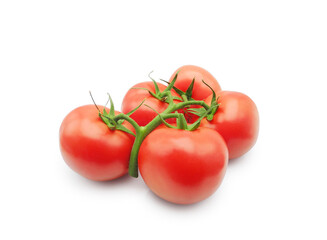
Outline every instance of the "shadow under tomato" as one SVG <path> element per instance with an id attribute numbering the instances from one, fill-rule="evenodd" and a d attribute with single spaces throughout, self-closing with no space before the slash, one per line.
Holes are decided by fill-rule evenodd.
<path id="1" fill-rule="evenodd" d="M 231 159 L 229 160 L 228 165 L 229 166 L 234 166 L 244 164 L 250 159 L 252 158 L 252 152 L 250 151 L 241 156 L 237 158 Z"/>
<path id="2" fill-rule="evenodd" d="M 213 196 L 211 196 L 206 199 L 196 203 L 190 204 L 178 204 L 167 201 L 161 198 L 154 193 L 149 189 L 147 195 L 153 200 L 164 207 L 179 211 L 187 211 L 192 209 L 193 210 L 202 207 L 207 204 L 214 199 Z M 213 193 L 216 194 L 218 193 Z"/>
<path id="3" fill-rule="evenodd" d="M 107 181 L 94 181 L 80 176 L 78 177 L 83 178 L 84 183 L 93 187 L 101 188 L 106 189 L 111 188 L 111 189 L 127 187 L 130 188 L 130 187 L 134 188 L 138 188 L 143 189 L 146 187 L 141 177 L 135 178 L 132 177 L 127 174 L 123 176 L 116 179 L 111 180 Z"/>

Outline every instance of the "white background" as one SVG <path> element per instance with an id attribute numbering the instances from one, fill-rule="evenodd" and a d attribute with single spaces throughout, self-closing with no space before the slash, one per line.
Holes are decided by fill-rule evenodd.
<path id="1" fill-rule="evenodd" d="M 0 130 L 1 149 L 0 156 L 0 239 L 234 239 L 326 239 L 327 207 L 326 187 L 327 181 L 326 127 L 327 33 L 327 1 L 276 0 L 272 1 L 97 1 L 8 1 L 0 1 L 0 103 L 1 107 Z M 165 202 L 152 194 L 141 179 L 134 179 L 127 176 L 113 182 L 101 183 L 89 181 L 73 172 L 64 162 L 59 152 L 58 133 L 61 122 L 66 114 L 78 106 L 92 103 L 87 91 L 92 90 L 97 103 L 104 104 L 110 91 L 118 110 L 125 92 L 135 83 L 149 80 L 147 74 L 154 69 L 153 77 L 168 79 L 177 68 L 186 64 L 194 64 L 207 69 L 217 78 L 223 89 L 244 92 L 256 102 L 260 115 L 260 132 L 257 144 L 248 154 L 230 163 L 223 184 L 212 197 L 198 204 L 181 206 Z"/>

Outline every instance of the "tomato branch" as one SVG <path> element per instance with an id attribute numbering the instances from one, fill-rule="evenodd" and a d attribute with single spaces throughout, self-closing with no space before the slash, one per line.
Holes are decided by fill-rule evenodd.
<path id="1" fill-rule="evenodd" d="M 145 126 L 144 127 L 140 126 L 137 125 L 138 124 L 134 121 L 138 128 L 134 129 L 138 129 L 136 133 L 136 137 L 132 148 L 129 165 L 129 175 L 136 178 L 138 177 L 138 154 L 142 143 L 146 136 L 148 136 L 155 128 L 159 126 L 162 122 L 161 118 L 165 119 L 172 118 L 176 118 L 178 117 L 178 113 L 171 113 L 167 114 L 163 114 L 159 115 L 156 117 L 149 123 Z M 128 119 L 129 117 L 126 120 Z"/>
<path id="2" fill-rule="evenodd" d="M 155 93 L 149 93 L 159 101 L 165 101 L 169 106 L 161 113 L 160 113 L 154 118 L 145 126 L 141 126 L 132 118 L 130 116 L 141 107 L 145 100 L 144 100 L 134 109 L 126 114 L 122 113 L 115 115 L 113 103 L 109 94 L 109 98 L 111 103 L 109 114 L 105 110 L 101 113 L 91 94 L 91 97 L 99 112 L 99 115 L 104 122 L 111 128 L 127 132 L 136 137 L 131 151 L 129 165 L 129 175 L 133 177 L 138 177 L 138 156 L 139 150 L 144 139 L 156 128 L 162 123 L 166 123 L 165 120 L 171 118 L 176 118 L 177 124 L 177 128 L 192 131 L 198 128 L 202 119 L 212 112 L 213 109 L 219 107 L 213 100 L 210 106 L 203 101 L 195 100 L 191 97 L 194 82 L 194 78 L 186 92 L 181 95 L 182 99 L 175 101 L 171 91 L 174 87 L 177 76 L 177 73 L 173 80 L 164 91 L 160 92 L 158 87 L 153 79 L 151 79 L 155 84 Z M 190 106 L 198 105 L 204 108 L 199 114 L 199 119 L 191 125 L 188 125 L 183 114 L 177 112 L 178 110 L 191 107 Z M 134 133 L 121 124 L 125 121 L 129 122 L 136 132 Z M 173 127 L 169 123 L 167 127 Z"/>

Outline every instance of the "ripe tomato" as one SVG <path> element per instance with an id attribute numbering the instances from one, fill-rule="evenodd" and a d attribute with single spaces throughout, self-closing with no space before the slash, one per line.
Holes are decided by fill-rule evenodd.
<path id="1" fill-rule="evenodd" d="M 111 180 L 126 174 L 128 170 L 129 159 L 134 137 L 131 135 L 122 131 L 116 130 L 110 130 L 106 124 L 102 121 L 98 115 L 98 112 L 94 105 L 86 105 L 75 109 L 68 114 L 63 121 L 60 128 L 60 147 L 62 155 L 66 163 L 75 171 L 86 178 L 97 181 Z M 105 110 L 109 113 L 109 108 Z M 101 110 L 104 107 L 99 106 Z"/>
<path id="2" fill-rule="evenodd" d="M 213 93 L 202 81 L 203 80 L 217 93 L 222 89 L 216 79 L 206 70 L 200 67 L 192 65 L 186 65 L 179 68 L 174 72 L 169 81 L 171 82 L 174 78 L 177 72 L 179 71 L 177 79 L 174 86 L 181 90 L 185 92 L 191 83 L 194 77 L 195 79 L 193 90 L 192 98 L 196 100 L 203 100 Z"/>
<path id="3" fill-rule="evenodd" d="M 214 129 L 220 133 L 226 142 L 229 152 L 229 158 L 231 159 L 239 157 L 249 151 L 254 145 L 257 139 L 259 128 L 259 116 L 257 108 L 254 102 L 249 97 L 242 93 L 230 91 L 220 91 L 218 102 L 220 105 L 212 121 L 208 121 L 205 119 L 201 122 L 201 126 Z M 211 100 L 211 96 L 204 101 L 209 104 Z"/>
<path id="4" fill-rule="evenodd" d="M 206 128 L 199 128 L 193 131 L 189 131 L 169 128 L 165 127 L 159 127 L 148 135 L 142 143 L 139 153 L 139 170 L 147 186 L 156 194 L 160 197 L 168 201 L 179 204 L 191 204 L 205 199 L 215 192 L 224 177 L 228 160 L 228 151 L 225 143 L 222 137 L 216 131 Z"/>
<path id="5" fill-rule="evenodd" d="M 144 99 L 146 99 L 142 106 L 135 111 L 130 117 L 134 119 L 140 126 L 145 126 L 154 118 L 158 115 L 153 109 L 155 109 L 158 113 L 162 113 L 169 105 L 165 102 L 160 100 L 152 96 L 147 90 L 143 89 L 134 89 L 137 88 L 145 88 L 149 90 L 155 94 L 155 87 L 153 82 L 149 81 L 150 82 L 145 82 L 139 83 L 135 85 L 128 91 L 124 97 L 122 104 L 122 112 L 126 114 L 137 107 Z M 160 91 L 161 92 L 167 87 L 163 84 L 157 83 Z M 172 93 L 176 97 L 177 95 L 173 90 Z M 168 122 L 174 122 L 171 118 Z M 150 108 L 144 105 L 150 106 Z"/>

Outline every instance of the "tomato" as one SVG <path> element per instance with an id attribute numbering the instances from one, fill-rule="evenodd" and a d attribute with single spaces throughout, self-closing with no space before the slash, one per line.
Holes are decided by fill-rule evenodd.
<path id="1" fill-rule="evenodd" d="M 192 65 L 186 65 L 179 68 L 174 72 L 169 81 L 171 82 L 174 78 L 177 72 L 179 71 L 177 79 L 174 86 L 181 90 L 185 92 L 191 83 L 194 77 L 195 79 L 193 90 L 192 98 L 196 100 L 203 100 L 213 93 L 212 92 L 209 87 L 205 85 L 202 81 L 203 80 L 216 92 L 220 92 L 221 88 L 219 84 L 215 78 L 206 70 L 200 67 Z"/>
<path id="2" fill-rule="evenodd" d="M 225 173 L 228 160 L 228 151 L 225 143 L 222 137 L 214 130 L 207 128 L 199 128 L 193 131 L 189 131 L 164 127 L 159 127 L 152 132 L 146 137 L 141 146 L 139 152 L 139 170 L 147 186 L 158 196 L 168 201 L 179 204 L 190 204 L 198 202 L 207 198 L 214 193 L 222 181 Z"/>
<path id="3" fill-rule="evenodd" d="M 60 128 L 60 147 L 62 155 L 66 163 L 75 171 L 86 178 L 97 181 L 111 180 L 124 175 L 128 172 L 128 167 L 130 154 L 134 139 L 132 135 L 119 130 L 110 130 L 106 124 L 101 119 L 98 115 L 98 111 L 94 105 L 86 105 L 75 109 L 68 114 L 63 121 Z M 109 108 L 105 110 L 109 113 Z M 101 110 L 104 107 L 99 106 Z"/>
<path id="4" fill-rule="evenodd" d="M 220 133 L 226 142 L 229 152 L 229 158 L 231 159 L 239 157 L 249 151 L 254 145 L 258 137 L 259 125 L 259 116 L 257 108 L 254 102 L 249 97 L 242 93 L 230 91 L 220 91 L 218 102 L 220 105 L 212 121 L 207 121 L 205 118 L 201 123 L 201 127 L 208 127 L 214 129 Z M 209 104 L 211 100 L 211 96 L 204 101 Z"/>
<path id="5" fill-rule="evenodd" d="M 146 99 L 142 106 L 135 111 L 130 117 L 134 119 L 140 126 L 145 126 L 154 118 L 158 115 L 153 109 L 155 109 L 158 113 L 162 113 L 168 106 L 168 103 L 161 101 L 150 94 L 147 90 L 143 89 L 134 89 L 137 88 L 145 88 L 149 90 L 155 94 L 155 88 L 154 83 L 149 81 L 150 82 L 145 82 L 139 83 L 135 85 L 128 91 L 124 97 L 122 104 L 122 112 L 126 114 L 135 108 L 145 99 Z M 160 91 L 161 92 L 167 87 L 163 84 L 157 83 Z M 178 95 L 172 90 L 173 97 Z M 168 122 L 172 122 L 175 120 L 168 120 Z M 147 107 L 146 105 L 150 106 L 151 108 Z"/>

